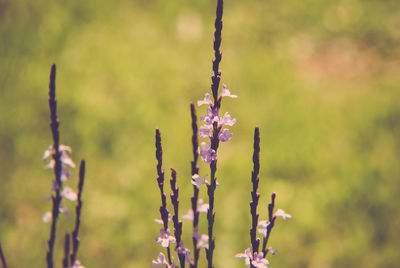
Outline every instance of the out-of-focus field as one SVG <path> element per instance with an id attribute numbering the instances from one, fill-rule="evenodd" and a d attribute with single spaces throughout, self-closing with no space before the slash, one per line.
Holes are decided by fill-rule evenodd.
<path id="1" fill-rule="evenodd" d="M 237 119 L 232 140 L 221 145 L 218 157 L 218 176 L 220 184 L 216 194 L 216 235 L 215 267 L 244 267 L 243 260 L 232 257 L 249 246 L 250 218 L 249 214 L 251 158 L 254 127 L 258 125 L 261 131 L 260 215 L 265 218 L 271 192 L 277 191 L 277 206 L 293 215 L 293 220 L 279 220 L 269 243 L 279 252 L 270 259 L 273 267 L 307 267 L 314 268 L 337 267 L 400 267 L 399 241 L 400 211 L 400 9 L 398 1 L 354 0 L 326 1 L 232 1 L 225 2 L 223 37 L 222 81 L 240 98 L 223 101 L 223 112 L 227 111 Z M 149 267 L 162 248 L 154 242 L 160 227 L 152 220 L 159 217 L 160 197 L 156 183 L 154 129 L 160 128 L 163 140 L 165 171 L 169 179 L 169 167 L 177 169 L 182 213 L 187 212 L 192 191 L 190 180 L 191 136 L 189 103 L 203 98 L 210 86 L 215 1 L 152 0 L 120 1 L 99 0 L 73 1 L 50 1 L 0 0 L 0 239 L 10 267 L 44 267 L 49 225 L 42 222 L 42 215 L 50 209 L 51 203 L 48 199 L 53 172 L 43 167 L 42 154 L 52 142 L 49 125 L 48 98 L 48 82 L 51 63 L 57 63 L 57 93 L 62 143 L 73 147 L 72 157 L 76 163 L 85 157 L 87 166 L 79 259 L 88 267 Z M 58 233 L 56 261 L 61 268 L 62 238 L 74 221 L 61 218 Z M 184 222 L 186 245 L 191 245 L 189 222 Z M 68 185 L 76 187 L 78 173 L 75 169 Z M 207 165 L 200 164 L 200 176 L 208 173 Z M 198 116 L 205 112 L 198 108 Z"/>

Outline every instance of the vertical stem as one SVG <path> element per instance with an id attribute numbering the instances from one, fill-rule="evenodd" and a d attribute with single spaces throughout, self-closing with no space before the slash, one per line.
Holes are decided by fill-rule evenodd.
<path id="1" fill-rule="evenodd" d="M 58 218 L 59 212 L 59 208 L 62 198 L 60 192 L 62 188 L 61 174 L 62 170 L 61 161 L 61 154 L 59 150 L 59 121 L 57 117 L 57 104 L 55 92 L 56 65 L 53 63 L 51 70 L 50 76 L 49 91 L 49 97 L 50 117 L 51 121 L 50 125 L 52 133 L 53 139 L 53 151 L 54 149 L 53 157 L 55 164 L 54 170 L 55 176 L 55 195 L 56 196 L 52 195 L 52 202 L 53 206 L 52 211 L 52 220 L 50 232 L 50 237 L 48 241 L 48 249 L 46 257 L 47 263 L 48 268 L 53 268 L 53 257 L 54 245 L 56 237 L 56 223 Z"/>
<path id="2" fill-rule="evenodd" d="M 63 268 L 68 268 L 69 255 L 70 247 L 70 236 L 67 232 L 65 236 L 64 247 L 64 257 L 62 261 Z M 71 264 L 72 266 L 72 263 Z"/>
<path id="3" fill-rule="evenodd" d="M 78 196 L 77 200 L 76 211 L 75 226 L 73 231 L 72 232 L 72 251 L 70 255 L 71 266 L 75 263 L 79 247 L 80 240 L 78 238 L 81 219 L 82 199 L 82 193 L 84 184 L 85 174 L 85 160 L 81 160 L 79 173 L 78 192 Z"/>
<path id="4" fill-rule="evenodd" d="M 176 244 L 177 244 L 175 249 L 176 249 L 181 267 L 182 268 L 186 267 L 185 266 L 185 249 L 181 240 L 182 232 L 182 223 L 179 219 L 179 203 L 178 199 L 179 195 L 179 189 L 176 185 L 176 172 L 175 170 L 171 168 L 171 175 L 172 179 L 170 180 L 170 184 L 172 192 L 170 196 L 171 197 L 171 201 L 174 208 L 174 215 L 172 218 L 174 226 L 175 232 Z"/>
<path id="5" fill-rule="evenodd" d="M 251 193 L 252 199 L 250 203 L 250 210 L 252 218 L 252 227 L 250 230 L 250 236 L 252 248 L 252 253 L 254 258 L 254 254 L 258 252 L 260 240 L 257 237 L 257 232 L 258 218 L 259 216 L 257 212 L 257 208 L 259 200 L 260 195 L 257 193 L 259 181 L 259 176 L 258 178 L 260 166 L 259 162 L 260 144 L 260 139 L 259 128 L 256 126 L 254 136 L 254 145 L 253 162 L 252 181 L 253 189 Z M 251 263 L 250 266 L 254 267 Z"/>
<path id="6" fill-rule="evenodd" d="M 193 157 L 193 161 L 191 161 L 191 176 L 199 173 L 199 167 L 197 166 L 198 154 L 198 132 L 197 119 L 195 107 L 193 103 L 191 103 L 190 108 L 191 108 L 192 130 L 192 143 Z M 193 214 L 193 231 L 198 230 L 199 218 L 199 213 L 197 210 L 197 206 L 199 193 L 199 189 L 193 184 L 193 189 L 194 193 L 191 199 L 192 208 Z M 197 268 L 200 252 L 200 251 L 197 247 L 197 243 L 198 243 L 197 239 L 193 234 L 192 239 L 193 243 L 194 261 L 192 267 Z"/>
<path id="7" fill-rule="evenodd" d="M 159 210 L 160 212 L 163 223 L 164 230 L 167 231 L 168 229 L 168 221 L 169 213 L 167 209 L 166 198 L 166 196 L 164 192 L 164 172 L 162 169 L 162 154 L 161 135 L 159 129 L 156 129 L 156 136 L 155 134 L 156 142 L 155 141 L 156 148 L 157 170 L 157 180 L 160 191 L 161 199 L 162 204 Z M 169 246 L 168 245 L 167 252 L 167 253 L 169 264 L 172 264 L 171 251 Z"/>
<path id="8" fill-rule="evenodd" d="M 2 265 L 3 268 L 7 268 L 7 266 L 4 254 L 2 249 L 1 242 L 0 243 L 0 258 Z"/>
<path id="9" fill-rule="evenodd" d="M 263 245 L 262 250 L 264 254 L 264 257 L 265 259 L 268 252 L 267 246 L 268 240 L 270 236 L 272 229 L 274 226 L 276 218 L 273 214 L 273 212 L 275 204 L 276 193 L 274 192 L 271 197 L 271 203 L 268 204 L 268 211 L 269 223 L 267 227 L 266 235 L 263 240 Z"/>

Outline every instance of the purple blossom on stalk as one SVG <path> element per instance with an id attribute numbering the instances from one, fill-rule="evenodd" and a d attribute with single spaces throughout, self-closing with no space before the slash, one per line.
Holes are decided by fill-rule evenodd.
<path id="1" fill-rule="evenodd" d="M 62 199 L 60 190 L 62 189 L 62 168 L 63 164 L 61 158 L 62 160 L 62 155 L 65 150 L 60 150 L 59 133 L 59 122 L 57 114 L 57 108 L 55 80 L 56 74 L 56 66 L 54 63 L 51 68 L 50 76 L 49 91 L 49 97 L 50 119 L 51 123 L 50 124 L 53 140 L 52 150 L 50 154 L 53 158 L 54 162 L 54 172 L 55 178 L 54 183 L 58 186 L 55 189 L 55 194 L 51 196 L 52 202 L 51 220 L 50 235 L 48 242 L 48 250 L 46 256 L 47 268 L 53 268 L 54 264 L 53 259 L 53 254 L 56 235 L 56 225 L 58 217 L 60 210 L 60 206 Z"/>
<path id="2" fill-rule="evenodd" d="M 197 208 L 197 213 L 206 213 L 208 211 L 209 205 L 205 203 L 204 202 L 201 198 L 200 200 L 199 198 Z M 193 209 L 189 209 L 187 214 L 183 215 L 182 218 L 183 219 L 192 221 L 194 220 L 194 216 Z"/>
<path id="3" fill-rule="evenodd" d="M 252 221 L 250 232 L 251 248 L 246 249 L 244 254 L 243 252 L 234 256 L 240 258 L 245 258 L 246 265 L 257 268 L 266 268 L 269 263 L 266 257 L 269 251 L 273 254 L 277 252 L 272 247 L 267 248 L 267 243 L 273 226 L 277 217 L 281 217 L 284 219 L 293 217 L 281 209 L 277 209 L 277 213 L 273 214 L 276 194 L 272 193 L 272 201 L 268 205 L 268 220 L 258 221 L 257 207 L 260 196 L 258 192 L 257 193 L 259 182 L 259 172 L 260 166 L 259 162 L 260 146 L 260 137 L 259 128 L 256 126 L 254 136 L 253 168 L 251 175 L 251 180 L 253 188 L 251 194 L 252 199 L 250 203 L 250 210 Z M 259 250 L 260 240 L 257 236 L 257 226 L 258 228 L 258 232 L 263 235 L 263 243 L 261 251 Z"/>
<path id="4" fill-rule="evenodd" d="M 211 162 L 216 160 L 217 158 L 216 152 L 215 150 L 211 148 L 211 146 L 210 141 L 208 144 L 204 142 L 202 142 L 199 148 L 199 153 L 203 161 L 208 164 L 211 164 Z"/>
<path id="5" fill-rule="evenodd" d="M 155 266 L 165 266 L 167 268 L 176 268 L 178 267 L 174 264 L 172 264 L 170 265 L 167 261 L 163 253 L 160 253 L 157 258 L 157 259 L 152 261 L 152 264 Z"/>
<path id="6" fill-rule="evenodd" d="M 162 169 L 162 154 L 161 135 L 159 129 L 156 129 L 156 133 L 155 137 L 156 141 L 155 143 L 156 147 L 157 171 L 157 180 L 160 191 L 161 199 L 161 205 L 159 211 L 160 211 L 161 219 L 163 223 L 163 227 L 160 231 L 160 237 L 157 238 L 156 241 L 161 243 L 163 247 L 166 247 L 167 249 L 168 264 L 172 265 L 171 251 L 169 245 L 170 242 L 175 243 L 175 238 L 170 235 L 170 230 L 168 227 L 168 223 L 170 216 L 167 207 L 166 195 L 164 192 L 164 172 Z"/>
<path id="7" fill-rule="evenodd" d="M 250 248 L 245 249 L 245 253 L 240 253 L 235 255 L 235 257 L 240 258 L 245 258 L 245 264 L 248 266 L 259 268 L 267 268 L 267 265 L 269 265 L 269 261 L 268 260 L 264 258 L 264 254 L 262 253 L 263 252 L 259 253 L 258 252 L 252 253 Z"/>
<path id="8" fill-rule="evenodd" d="M 202 185 L 209 185 L 209 182 L 205 179 L 209 176 L 207 175 L 205 175 L 204 178 L 203 178 L 197 174 L 196 174 L 192 176 L 192 184 L 198 188 Z"/>
<path id="9" fill-rule="evenodd" d="M 160 231 L 160 236 L 156 238 L 156 242 L 161 243 L 161 246 L 165 248 L 168 248 L 170 243 L 175 243 L 176 241 L 175 237 L 171 236 L 171 232 L 170 229 L 166 229 L 161 228 Z"/>

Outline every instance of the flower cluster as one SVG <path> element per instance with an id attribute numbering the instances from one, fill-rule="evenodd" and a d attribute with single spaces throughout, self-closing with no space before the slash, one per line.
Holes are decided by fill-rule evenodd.
<path id="1" fill-rule="evenodd" d="M 58 149 L 60 154 L 61 168 L 61 186 L 55 179 L 52 183 L 51 191 L 61 191 L 61 199 L 67 199 L 71 201 L 76 201 L 78 197 L 76 192 L 72 188 L 67 186 L 63 186 L 62 183 L 68 180 L 71 176 L 71 172 L 66 167 L 75 168 L 76 166 L 68 154 L 73 152 L 70 147 L 65 145 L 59 145 Z M 53 146 L 49 146 L 47 150 L 43 154 L 42 160 L 45 161 L 56 153 Z M 47 211 L 42 218 L 42 222 L 49 222 L 52 217 L 52 212 Z M 67 217 L 69 215 L 67 207 L 63 204 L 58 210 Z M 49 162 L 45 167 L 47 168 L 54 169 L 57 162 L 52 158 Z"/>
<path id="2" fill-rule="evenodd" d="M 206 93 L 204 99 L 197 102 L 197 106 L 209 105 L 206 110 L 206 114 L 200 117 L 200 121 L 204 121 L 204 125 L 199 128 L 199 138 L 209 138 L 208 142 L 202 142 L 199 147 L 199 153 L 203 161 L 208 164 L 217 159 L 216 149 L 211 148 L 211 144 L 213 137 L 217 137 L 220 142 L 224 142 L 228 141 L 232 138 L 233 134 L 226 128 L 222 128 L 225 126 L 233 126 L 236 122 L 236 118 L 232 118 L 227 112 L 222 116 L 219 115 L 219 108 L 215 106 L 213 102 L 209 93 Z M 218 98 L 219 103 L 223 97 L 237 98 L 237 95 L 233 95 L 224 83 L 223 86 L 222 91 Z"/>

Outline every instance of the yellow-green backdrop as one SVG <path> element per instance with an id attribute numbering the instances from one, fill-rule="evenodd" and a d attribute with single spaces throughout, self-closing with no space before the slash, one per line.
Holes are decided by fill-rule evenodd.
<path id="1" fill-rule="evenodd" d="M 293 215 L 292 220 L 278 220 L 269 244 L 279 251 L 270 259 L 272 267 L 307 267 L 314 268 L 337 267 L 399 267 L 400 213 L 400 9 L 397 1 L 356 0 L 316 1 L 225 0 L 223 38 L 222 81 L 240 98 L 224 101 L 222 110 L 237 118 L 233 139 L 219 148 L 218 177 L 220 184 L 216 192 L 215 267 L 243 267 L 243 260 L 232 257 L 249 246 L 250 217 L 249 212 L 253 128 L 258 125 L 261 131 L 260 215 L 265 218 L 270 194 L 277 191 L 277 206 Z M 191 136 L 189 103 L 203 98 L 210 86 L 215 1 L 151 0 L 89 0 L 83 1 L 61 0 L 50 1 L 0 0 L 0 239 L 10 267 L 44 267 L 49 225 L 42 222 L 42 215 L 50 209 L 51 201 L 46 199 L 54 176 L 41 159 L 43 152 L 51 143 L 47 97 L 50 65 L 57 62 L 57 99 L 62 143 L 73 147 L 72 157 L 77 164 L 84 157 L 87 165 L 79 258 L 86 267 L 149 267 L 162 248 L 154 242 L 160 227 L 152 220 L 159 217 L 160 198 L 156 182 L 154 128 L 160 128 L 163 142 L 166 179 L 172 166 L 177 170 L 182 213 L 187 211 L 192 190 L 190 180 Z M 61 268 L 62 236 L 73 226 L 73 218 L 62 218 L 59 222 L 56 250 L 56 266 Z M 184 224 L 185 239 L 190 246 L 190 224 Z M 76 186 L 77 169 L 67 185 Z M 200 175 L 208 173 L 207 165 L 201 164 Z"/>

